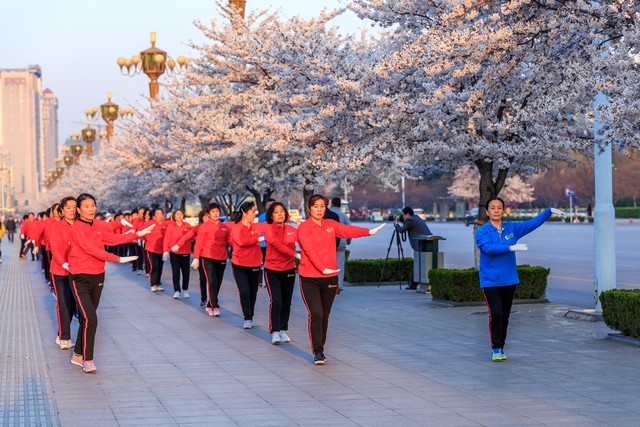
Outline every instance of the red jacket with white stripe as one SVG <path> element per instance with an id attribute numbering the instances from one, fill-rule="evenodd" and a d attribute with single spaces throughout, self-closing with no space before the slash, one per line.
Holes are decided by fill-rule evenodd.
<path id="1" fill-rule="evenodd" d="M 298 226 L 297 236 L 301 251 L 301 258 L 298 270 L 301 277 L 318 278 L 337 276 L 337 273 L 326 275 L 321 272 L 325 269 L 337 269 L 336 248 L 335 238 L 354 238 L 368 236 L 370 235 L 368 228 L 346 225 L 336 221 L 328 219 L 322 219 L 320 225 L 316 224 L 312 219 L 308 219 Z"/>
<path id="2" fill-rule="evenodd" d="M 215 222 L 211 220 L 200 225 L 197 233 L 196 242 L 194 249 L 194 259 L 202 257 L 222 261 L 228 259 L 228 245 L 230 241 L 231 231 L 230 224 L 217 221 Z"/>
<path id="3" fill-rule="evenodd" d="M 232 264 L 245 267 L 259 267 L 262 263 L 262 253 L 258 239 L 264 232 L 264 226 L 269 225 L 266 223 L 253 223 L 248 226 L 244 225 L 241 221 L 232 226 L 230 242 L 233 248 L 232 255 Z"/>
<path id="4" fill-rule="evenodd" d="M 283 226 L 273 223 L 264 227 L 264 235 L 266 243 L 266 256 L 263 268 L 276 271 L 283 271 L 295 269 L 295 244 L 297 237 L 297 230 L 289 224 L 284 224 Z"/>
<path id="5" fill-rule="evenodd" d="M 175 221 L 169 221 L 165 233 L 163 241 L 163 252 L 169 252 L 172 247 L 177 244 L 182 237 L 190 232 L 192 228 L 190 224 L 184 221 L 179 227 Z M 179 249 L 174 253 L 186 255 L 191 253 L 191 247 L 189 241 L 185 241 L 182 245 L 179 245 Z"/>
<path id="6" fill-rule="evenodd" d="M 113 246 L 134 241 L 139 237 L 135 233 L 123 234 L 115 234 L 111 232 L 108 224 L 100 223 L 88 223 L 78 219 L 71 227 L 70 238 L 70 248 L 68 258 L 69 271 L 73 274 L 99 274 L 104 272 L 105 261 L 117 262 L 119 257 L 104 250 L 105 245 Z"/>

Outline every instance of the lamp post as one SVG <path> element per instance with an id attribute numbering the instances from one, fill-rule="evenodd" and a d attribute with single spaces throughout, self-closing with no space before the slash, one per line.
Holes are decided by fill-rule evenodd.
<path id="1" fill-rule="evenodd" d="M 243 20 L 245 16 L 245 12 L 246 0 L 230 0 L 229 3 L 232 6 L 236 9 L 242 18 Z"/>
<path id="2" fill-rule="evenodd" d="M 144 72 L 151 80 L 149 84 L 150 96 L 153 100 L 157 97 L 159 90 L 159 86 L 158 79 L 165 71 L 168 67 L 169 72 L 183 72 L 187 67 L 189 63 L 189 58 L 180 56 L 175 60 L 168 56 L 167 52 L 155 47 L 156 39 L 156 32 L 151 32 L 150 37 L 151 47 L 130 58 L 119 57 L 117 61 L 119 67 L 122 74 L 132 77 L 137 74 Z"/>
<path id="3" fill-rule="evenodd" d="M 108 101 L 100 106 L 100 111 L 103 119 L 107 124 L 107 139 L 109 142 L 113 133 L 113 123 L 118 117 L 118 112 L 119 106 L 116 104 L 111 102 L 111 92 L 108 92 L 107 95 Z"/>
<path id="4" fill-rule="evenodd" d="M 83 147 L 79 142 L 80 137 L 79 133 L 73 133 L 69 135 L 71 136 L 70 137 L 74 142 L 71 146 L 71 152 L 73 155 L 75 159 L 74 163 L 75 165 L 79 165 L 80 155 L 81 155 L 83 151 Z"/>
<path id="5" fill-rule="evenodd" d="M 86 154 L 89 159 L 92 154 L 93 150 L 92 145 L 96 138 L 96 131 L 90 125 L 89 119 L 86 120 L 87 127 L 81 130 L 82 139 L 86 145 Z"/>
<path id="6" fill-rule="evenodd" d="M 62 149 L 63 155 L 63 161 L 67 168 L 68 171 L 73 163 L 73 159 L 71 155 L 70 154 L 70 150 L 67 146 Z"/>

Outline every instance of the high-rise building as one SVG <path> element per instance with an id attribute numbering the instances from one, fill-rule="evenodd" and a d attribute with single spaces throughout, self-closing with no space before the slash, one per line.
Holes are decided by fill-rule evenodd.
<path id="1" fill-rule="evenodd" d="M 7 188 L 9 196 L 5 208 L 20 214 L 30 210 L 35 203 L 38 197 L 46 159 L 46 154 L 43 149 L 42 92 L 41 70 L 39 66 L 31 66 L 26 69 L 0 69 L 0 152 L 6 153 L 9 165 L 12 169 L 13 174 L 12 187 Z"/>
<path id="2" fill-rule="evenodd" d="M 41 177 L 46 177 L 48 171 L 56 167 L 55 159 L 58 157 L 58 120 L 57 115 L 58 103 L 57 98 L 54 92 L 47 88 L 43 91 L 42 102 L 42 151 L 41 158 L 45 160 L 41 163 L 40 174 Z"/>

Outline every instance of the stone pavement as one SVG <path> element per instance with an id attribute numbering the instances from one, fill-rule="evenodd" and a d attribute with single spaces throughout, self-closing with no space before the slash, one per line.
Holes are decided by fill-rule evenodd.
<path id="1" fill-rule="evenodd" d="M 192 275 L 190 300 L 173 300 L 168 267 L 164 272 L 165 293 L 149 293 L 147 279 L 129 272 L 129 266 L 110 264 L 100 309 L 95 361 L 99 372 L 91 376 L 69 363 L 70 353 L 55 347 L 55 305 L 35 262 L 12 260 L 11 245 L 5 245 L 5 264 L 0 266 L 2 307 L 6 307 L 7 284 L 29 273 L 30 285 L 37 311 L 24 310 L 26 328 L 15 324 L 13 336 L 2 328 L 3 352 L 3 425 L 43 425 L 57 422 L 63 426 L 195 425 L 220 426 L 424 426 L 535 425 L 568 426 L 638 426 L 640 415 L 638 370 L 639 348 L 607 340 L 608 328 L 601 322 L 595 323 L 565 318 L 566 306 L 551 304 L 515 305 L 506 348 L 508 362 L 491 362 L 485 307 L 443 308 L 430 304 L 430 297 L 396 287 L 348 287 L 337 297 L 332 314 L 326 351 L 329 363 L 318 367 L 311 363 L 305 310 L 296 285 L 290 325 L 291 344 L 272 346 L 268 332 L 268 295 L 264 288 L 259 293 L 255 320 L 259 326 L 249 331 L 243 330 L 238 296 L 228 268 L 221 292 L 222 317 L 214 318 L 202 314 L 196 273 Z M 4 393 L 10 369 L 5 360 L 22 355 L 5 343 L 21 339 L 15 334 L 39 337 L 44 358 L 36 357 L 38 364 L 35 378 L 25 369 L 15 372 L 13 381 L 33 381 L 36 393 Z M 46 410 L 53 400 L 58 419 Z M 3 328 L 9 314 L 1 312 Z M 16 407 L 28 411 L 17 417 Z"/>

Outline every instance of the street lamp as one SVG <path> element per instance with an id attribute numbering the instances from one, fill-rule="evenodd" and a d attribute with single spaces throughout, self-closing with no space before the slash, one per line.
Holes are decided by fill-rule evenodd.
<path id="1" fill-rule="evenodd" d="M 96 138 L 96 131 L 90 125 L 90 121 L 88 118 L 86 121 L 87 127 L 81 130 L 82 139 L 86 144 L 86 154 L 88 158 L 90 158 L 93 150 L 92 145 Z"/>
<path id="2" fill-rule="evenodd" d="M 72 133 L 68 136 L 75 142 L 71 145 L 71 152 L 75 159 L 74 165 L 79 165 L 79 158 L 83 151 L 83 146 L 79 143 L 80 135 L 79 133 Z"/>
<path id="3" fill-rule="evenodd" d="M 144 72 L 151 80 L 149 84 L 150 96 L 153 100 L 157 97 L 159 90 L 158 78 L 165 72 L 166 68 L 171 72 L 177 73 L 185 71 L 189 63 L 189 58 L 180 56 L 175 60 L 168 56 L 167 52 L 155 47 L 156 39 L 156 32 L 151 32 L 150 39 L 151 43 L 151 47 L 130 58 L 119 57 L 117 61 L 119 67 L 122 74 L 132 77 L 137 74 Z"/>
<path id="4" fill-rule="evenodd" d="M 71 155 L 70 154 L 70 150 L 68 147 L 64 147 L 63 149 L 62 147 L 63 157 L 63 161 L 67 168 L 68 171 L 73 163 L 73 159 Z"/>
<path id="5" fill-rule="evenodd" d="M 116 104 L 111 102 L 111 92 L 107 92 L 108 102 L 100 106 L 100 111 L 103 119 L 107 124 L 107 139 L 109 142 L 113 133 L 113 123 L 118 117 L 118 112 L 119 106 Z"/>

